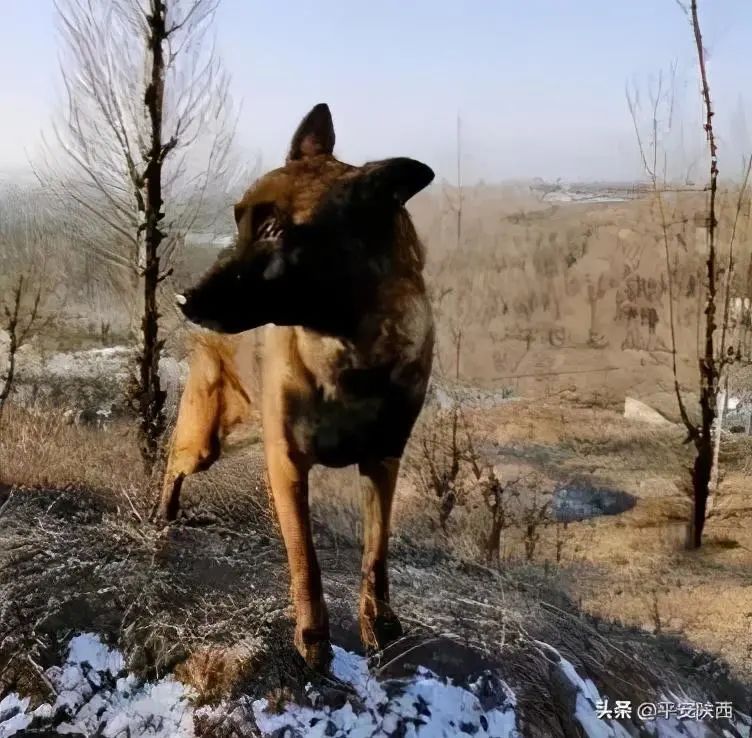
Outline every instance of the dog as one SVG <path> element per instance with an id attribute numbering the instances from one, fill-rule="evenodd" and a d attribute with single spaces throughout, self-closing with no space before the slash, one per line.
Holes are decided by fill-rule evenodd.
<path id="1" fill-rule="evenodd" d="M 379 650 L 402 634 L 401 624 L 390 606 L 387 561 L 391 511 L 401 457 L 424 400 L 433 358 L 434 324 L 423 275 L 425 251 L 404 205 L 432 182 L 435 173 L 426 165 L 410 158 L 392 158 L 355 167 L 334 158 L 335 133 L 329 106 L 319 103 L 307 114 L 293 135 L 285 165 L 258 178 L 234 208 L 237 241 L 192 288 L 175 298 L 186 319 L 209 331 L 196 339 L 168 458 L 159 513 L 164 520 L 174 519 L 179 509 L 180 486 L 185 476 L 211 465 L 232 433 L 241 436 L 260 409 L 268 479 L 287 553 L 295 615 L 295 646 L 311 668 L 325 671 L 331 658 L 328 617 L 311 529 L 308 493 L 308 473 L 315 463 L 329 467 L 358 466 L 363 496 L 364 534 L 359 619 L 362 641 L 369 650 Z M 253 346 L 258 332 L 246 333 L 264 326 L 260 347 Z"/>

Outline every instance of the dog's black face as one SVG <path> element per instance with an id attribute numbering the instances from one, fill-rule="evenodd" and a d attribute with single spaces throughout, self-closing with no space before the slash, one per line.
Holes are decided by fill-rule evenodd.
<path id="1" fill-rule="evenodd" d="M 431 182 L 435 174 L 428 166 L 408 158 L 387 159 L 356 168 L 339 163 L 327 152 L 294 158 L 295 138 L 288 165 L 267 175 L 252 189 L 253 197 L 236 208 L 238 235 L 236 245 L 225 253 L 196 286 L 177 298 L 184 315 L 193 322 L 220 332 L 237 333 L 265 324 L 298 325 L 333 335 L 348 336 L 368 305 L 380 281 L 391 272 L 400 216 L 405 218 L 404 203 Z M 306 133 L 304 120 L 296 135 L 300 147 L 316 139 L 316 131 Z M 333 129 L 321 138 L 333 146 Z M 318 126 L 322 121 L 320 111 L 314 118 Z"/>

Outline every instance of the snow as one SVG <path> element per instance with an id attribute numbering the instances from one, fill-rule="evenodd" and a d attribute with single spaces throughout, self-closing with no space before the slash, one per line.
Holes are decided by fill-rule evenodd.
<path id="1" fill-rule="evenodd" d="M 335 646 L 331 675 L 353 694 L 340 708 L 329 707 L 309 684 L 309 705 L 288 704 L 281 713 L 272 713 L 265 698 L 254 701 L 251 706 L 256 725 L 263 736 L 366 738 L 446 738 L 471 734 L 479 738 L 518 738 L 516 699 L 511 687 L 489 671 L 464 687 L 421 667 L 412 678 L 379 680 L 370 672 L 366 658 Z M 191 689 L 168 676 L 156 682 L 143 682 L 127 672 L 122 654 L 104 643 L 96 634 L 81 634 L 70 641 L 65 662 L 44 672 L 57 693 L 55 701 L 30 711 L 30 699 L 9 693 L 0 702 L 0 738 L 24 735 L 27 728 L 54 725 L 58 735 L 98 735 L 108 738 L 194 738 L 194 716 L 228 713 L 235 708 L 224 705 L 194 709 Z M 574 716 L 587 738 L 629 738 L 630 734 L 617 721 L 600 717 L 596 706 L 605 699 L 592 681 L 579 675 L 575 667 L 548 644 L 536 642 L 575 690 Z M 703 738 L 709 734 L 702 722 L 673 718 L 642 722 L 645 731 L 656 738 Z M 750 738 L 750 718 L 737 713 L 734 727 L 743 738 Z M 657 695 L 656 701 L 687 702 L 687 695 Z"/>
<path id="2" fill-rule="evenodd" d="M 86 663 L 96 672 L 105 672 L 115 677 L 124 670 L 125 664 L 122 656 L 119 652 L 105 648 L 99 639 L 90 635 L 79 635 L 70 640 L 69 647 L 69 653 L 67 661 L 71 664 L 80 665 Z"/>
<path id="3" fill-rule="evenodd" d="M 120 652 L 107 646 L 95 634 L 83 634 L 72 638 L 64 665 L 47 669 L 46 675 L 58 695 L 54 704 L 41 706 L 31 713 L 27 712 L 29 699 L 19 700 L 17 695 L 8 695 L 0 705 L 0 738 L 9 738 L 30 725 L 33 719 L 49 720 L 54 717 L 63 718 L 57 728 L 57 734 L 100 735 L 106 738 L 147 738 L 189 738 L 193 736 L 193 709 L 189 700 L 190 690 L 169 676 L 155 683 L 141 683 L 135 677 L 125 674 L 125 662 Z M 18 706 L 21 710 L 9 720 L 2 720 L 7 701 L 9 707 Z"/>
<path id="4" fill-rule="evenodd" d="M 493 678 L 501 688 L 497 706 L 483 709 L 479 695 L 483 690 L 482 678 L 468 689 L 452 684 L 451 680 L 442 680 L 428 670 L 421 670 L 411 679 L 393 683 L 394 690 L 385 688 L 390 684 L 379 683 L 369 672 L 366 659 L 335 646 L 331 674 L 353 689 L 359 698 L 357 712 L 349 700 L 342 708 L 333 710 L 327 707 L 319 709 L 290 705 L 280 715 L 268 712 L 266 699 L 257 700 L 253 705 L 255 719 L 262 735 L 271 735 L 288 728 L 293 736 L 347 736 L 351 738 L 385 738 L 392 735 L 403 735 L 407 738 L 450 738 L 464 734 L 484 738 L 512 738 L 516 736 L 515 701 L 512 691 L 498 679 Z"/>
<path id="5" fill-rule="evenodd" d="M 546 201 L 560 203 L 575 203 L 579 202 L 600 203 L 615 203 L 628 202 L 631 198 L 616 195 L 600 194 L 594 194 L 570 191 L 554 192 L 546 193 L 545 198 Z"/>
<path id="6" fill-rule="evenodd" d="M 127 363 L 134 350 L 124 346 L 114 346 L 77 351 L 53 353 L 40 369 L 47 376 L 66 378 L 91 379 L 114 376 L 122 378 L 127 377 Z"/>
<path id="7" fill-rule="evenodd" d="M 25 729 L 32 722 L 32 716 L 27 714 L 29 703 L 29 698 L 20 699 L 17 694 L 11 693 L 2 700 L 0 700 L 0 738 L 7 738 Z"/>

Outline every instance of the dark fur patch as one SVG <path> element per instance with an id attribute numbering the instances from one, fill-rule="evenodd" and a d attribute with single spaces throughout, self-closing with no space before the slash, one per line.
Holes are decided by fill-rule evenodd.
<path id="1" fill-rule="evenodd" d="M 416 397 L 412 387 L 399 384 L 390 377 L 390 367 L 385 366 L 360 370 L 347 370 L 343 373 L 340 385 L 342 395 L 330 401 L 319 388 L 310 399 L 291 392 L 285 399 L 285 408 L 291 430 L 293 447 L 308 449 L 319 463 L 331 467 L 343 467 L 369 459 L 396 458 L 401 457 L 413 425 L 422 405 L 422 396 Z"/>

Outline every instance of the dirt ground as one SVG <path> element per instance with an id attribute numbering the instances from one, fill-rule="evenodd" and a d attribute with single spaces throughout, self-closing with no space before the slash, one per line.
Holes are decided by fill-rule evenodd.
<path id="1" fill-rule="evenodd" d="M 604 618 L 652 632 L 677 634 L 696 646 L 721 655 L 742 678 L 752 679 L 752 530 L 748 524 L 752 510 L 752 479 L 749 475 L 752 438 L 729 436 L 720 464 L 725 471 L 713 500 L 702 550 L 689 552 L 684 547 L 689 502 L 685 490 L 691 455 L 679 427 L 653 428 L 606 411 L 514 403 L 476 418 L 479 429 L 502 448 L 498 458 L 502 477 L 513 474 L 520 460 L 542 468 L 554 481 L 623 490 L 634 495 L 638 503 L 624 513 L 568 524 L 559 564 L 567 592 L 584 610 Z M 549 529 L 544 532 L 540 555 L 553 561 L 556 531 Z"/>
<path id="2" fill-rule="evenodd" d="M 39 673 L 59 658 L 59 649 L 71 634 L 84 629 L 100 632 L 125 651 L 130 669 L 153 678 L 170 670 L 198 691 L 199 702 L 214 703 L 219 699 L 247 701 L 249 695 L 301 700 L 303 684 L 318 677 L 307 672 L 291 648 L 285 557 L 272 523 L 261 513 L 248 515 L 242 526 L 209 521 L 224 505 L 203 490 L 202 511 L 189 512 L 189 520 L 160 535 L 113 507 L 113 499 L 81 492 L 8 491 L 0 532 L 3 648 L 0 653 L 4 687 L 49 699 Z M 674 688 L 731 700 L 743 710 L 749 699 L 745 689 L 714 656 L 689 649 L 673 635 L 655 636 L 605 620 L 588 618 L 561 592 L 554 573 L 536 565 L 492 570 L 413 543 L 397 534 L 392 556 L 393 599 L 407 628 L 408 636 L 372 664 L 382 678 L 410 674 L 419 664 L 465 684 L 483 669 L 494 668 L 519 691 L 521 712 L 531 736 L 575 736 L 573 694 L 561 691 L 554 665 L 536 643 L 550 643 L 605 690 L 631 700 L 646 699 L 646 695 Z M 358 650 L 355 620 L 359 549 L 342 535 L 318 525 L 317 540 L 336 643 Z M 215 726 L 207 735 L 224 735 Z"/>
<path id="3" fill-rule="evenodd" d="M 515 504 L 527 511 L 534 496 L 543 507 L 553 490 L 563 487 L 617 490 L 634 496 L 635 506 L 619 514 L 563 523 L 548 519 L 536 528 L 537 543 L 531 559 L 525 552 L 525 526 L 518 515 L 502 533 L 499 568 L 502 572 L 531 564 L 551 573 L 568 597 L 588 614 L 650 633 L 669 634 L 723 658 L 739 678 L 752 681 L 752 531 L 747 523 L 752 513 L 752 438 L 728 435 L 721 459 L 723 472 L 706 527 L 704 548 L 689 552 L 684 547 L 690 503 L 686 487 L 692 456 L 681 428 L 670 424 L 657 427 L 629 419 L 614 411 L 511 399 L 496 408 L 465 411 L 476 446 L 503 483 L 533 474 L 534 482 Z M 418 489 L 409 458 L 402 476 L 395 511 L 396 534 L 426 541 L 474 561 L 483 561 L 482 544 L 490 528 L 490 514 L 471 475 L 443 532 L 437 523 L 441 502 Z M 323 479 L 313 492 L 327 519 L 351 535 L 358 534 L 357 477 L 341 471 L 334 482 Z M 414 442 L 411 454 L 420 456 Z"/>

